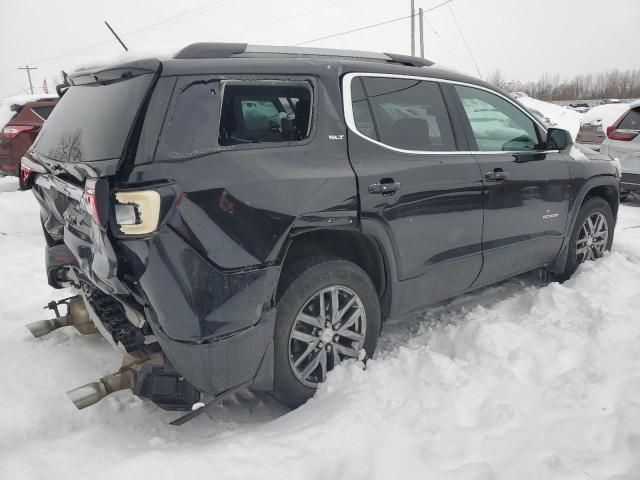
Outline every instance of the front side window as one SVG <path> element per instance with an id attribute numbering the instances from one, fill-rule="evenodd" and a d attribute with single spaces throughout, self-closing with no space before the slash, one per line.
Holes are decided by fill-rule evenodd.
<path id="1" fill-rule="evenodd" d="M 470 125 L 472 133 L 479 151 L 527 151 L 536 149 L 539 144 L 537 130 L 532 119 L 511 103 L 496 95 L 481 89 L 457 85 L 455 88 L 459 96 Z"/>
<path id="2" fill-rule="evenodd" d="M 372 138 L 377 134 L 381 143 L 400 149 L 414 151 L 451 151 L 456 150 L 451 124 L 439 86 L 435 82 L 410 79 L 371 77 L 362 77 L 375 122 L 375 130 L 368 126 L 369 121 L 367 117 L 365 102 L 358 102 L 354 107 L 354 119 L 364 127 L 357 126 L 361 133 Z"/>
<path id="3" fill-rule="evenodd" d="M 262 143 L 295 142 L 308 138 L 311 128 L 311 88 L 303 82 L 271 82 L 263 84 L 255 82 L 225 84 L 223 95 L 219 129 L 219 144 L 223 146 Z"/>

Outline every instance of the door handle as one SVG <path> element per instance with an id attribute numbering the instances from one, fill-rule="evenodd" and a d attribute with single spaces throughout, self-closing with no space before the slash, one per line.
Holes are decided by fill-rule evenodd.
<path id="1" fill-rule="evenodd" d="M 509 176 L 507 172 L 503 171 L 504 170 L 500 168 L 496 168 L 492 171 L 486 172 L 485 175 L 485 180 L 489 182 L 500 182 L 505 181 L 508 177 Z"/>
<path id="2" fill-rule="evenodd" d="M 400 183 L 395 181 L 392 179 L 383 179 L 379 182 L 368 186 L 368 192 L 371 194 L 381 194 L 384 196 L 389 196 L 394 195 L 396 191 L 400 190 Z"/>

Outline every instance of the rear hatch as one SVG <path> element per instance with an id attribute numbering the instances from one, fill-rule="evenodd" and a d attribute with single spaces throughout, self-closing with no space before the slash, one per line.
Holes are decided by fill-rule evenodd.
<path id="1" fill-rule="evenodd" d="M 41 205 L 41 218 L 52 243 L 64 242 L 71 251 L 83 273 L 99 287 L 109 293 L 125 293 L 126 289 L 117 279 L 117 258 L 111 243 L 107 226 L 109 218 L 110 190 L 118 181 L 118 174 L 133 160 L 136 144 L 136 133 L 144 114 L 144 107 L 160 70 L 160 63 L 154 59 L 97 71 L 81 72 L 69 78 L 70 87 L 63 96 L 43 127 L 31 150 L 22 160 L 22 176 L 32 183 L 34 194 Z"/>

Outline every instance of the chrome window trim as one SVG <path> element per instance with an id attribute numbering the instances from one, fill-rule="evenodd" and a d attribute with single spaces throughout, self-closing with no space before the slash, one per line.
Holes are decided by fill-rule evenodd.
<path id="1" fill-rule="evenodd" d="M 427 81 L 445 83 L 464 86 L 486 91 L 495 95 L 505 100 L 521 111 L 546 133 L 547 129 L 540 121 L 508 97 L 488 88 L 470 83 L 438 78 L 397 74 L 361 72 L 352 72 L 346 74 L 343 78 L 342 82 L 343 88 L 343 107 L 345 119 L 347 126 L 352 132 L 370 142 L 387 149 L 401 153 L 420 155 L 466 155 L 471 154 L 478 155 L 515 154 L 529 154 L 558 153 L 560 150 L 536 150 L 514 151 L 482 151 L 466 150 L 444 151 L 431 151 L 409 150 L 391 146 L 367 136 L 360 132 L 356 127 L 352 105 L 351 88 L 351 82 L 354 78 L 361 77 L 394 78 L 393 79 Z"/>

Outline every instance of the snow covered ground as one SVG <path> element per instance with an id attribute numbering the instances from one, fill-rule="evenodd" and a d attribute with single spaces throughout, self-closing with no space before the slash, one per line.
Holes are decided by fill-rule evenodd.
<path id="1" fill-rule="evenodd" d="M 48 315 L 41 307 L 49 300 L 70 293 L 48 289 L 43 269 L 43 240 L 38 221 L 38 208 L 30 192 L 18 192 L 16 179 L 0 179 L 0 263 L 2 270 L 0 304 L 0 479 L 123 479 L 127 478 L 314 479 L 390 479 L 495 480 L 533 479 L 636 480 L 640 477 L 640 242 L 640 203 L 625 204 L 621 209 L 613 252 L 599 262 L 586 264 L 566 284 L 542 284 L 533 274 L 476 292 L 384 328 L 379 356 L 368 363 L 365 372 L 358 363 L 342 364 L 313 399 L 296 411 L 288 412 L 267 397 L 241 393 L 195 421 L 178 428 L 167 425 L 175 416 L 122 391 L 83 411 L 76 411 L 64 392 L 118 368 L 120 357 L 98 336 L 81 336 L 68 327 L 40 340 L 33 339 L 23 325 Z"/>

